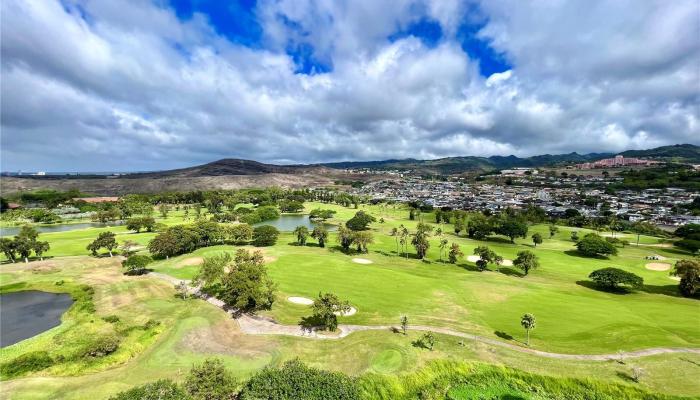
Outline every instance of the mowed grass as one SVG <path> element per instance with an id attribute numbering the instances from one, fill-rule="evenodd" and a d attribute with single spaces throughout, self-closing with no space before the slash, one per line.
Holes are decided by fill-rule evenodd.
<path id="1" fill-rule="evenodd" d="M 298 357 L 307 363 L 322 368 L 358 375 L 368 372 L 395 374 L 416 370 L 432 360 L 449 359 L 457 361 L 477 360 L 509 366 L 547 375 L 598 379 L 629 384 L 628 376 L 633 365 L 643 367 L 647 374 L 640 385 L 647 389 L 676 394 L 700 394 L 700 385 L 693 378 L 700 363 L 700 356 L 692 354 L 654 356 L 628 361 L 624 365 L 616 362 L 576 362 L 539 358 L 505 349 L 469 342 L 465 343 L 454 337 L 438 334 L 435 351 L 428 351 L 412 345 L 422 333 L 409 331 L 407 336 L 386 331 L 360 332 L 338 341 L 319 341 L 293 337 L 244 335 L 239 332 L 237 324 L 222 311 L 201 300 L 184 301 L 176 298 L 173 288 L 159 280 L 148 276 L 128 277 L 122 275 L 117 259 L 97 259 L 86 257 L 73 257 L 23 265 L 3 266 L 2 284 L 30 282 L 34 285 L 47 285 L 59 280 L 79 284 L 88 284 L 95 288 L 95 320 L 107 315 L 118 315 L 124 324 L 139 324 L 149 319 L 161 321 L 159 333 L 147 346 L 141 347 L 132 342 L 122 350 L 125 355 L 112 363 L 86 366 L 82 369 L 44 371 L 27 377 L 2 382 L 2 396 L 14 399 L 101 399 L 124 389 L 160 378 L 182 379 L 191 365 L 211 356 L 221 357 L 235 375 L 244 379 L 265 365 L 279 365 L 286 360 Z M 0 362 L 4 362 L 26 351 L 54 346 L 53 337 L 66 330 L 83 330 L 92 323 L 88 320 L 74 321 L 68 315 L 61 326 L 1 351 Z"/>
<path id="2" fill-rule="evenodd" d="M 342 324 L 398 325 L 400 316 L 407 315 L 411 324 L 441 326 L 522 345 L 525 335 L 518 322 L 526 311 L 537 317 L 537 326 L 530 336 L 532 348 L 563 353 L 606 353 L 652 347 L 700 347 L 699 300 L 682 298 L 677 294 L 677 282 L 670 279 L 667 272 L 645 270 L 646 255 L 657 254 L 668 257 L 667 263 L 690 256 L 675 249 L 655 246 L 662 239 L 641 236 L 641 246 L 629 246 L 610 259 L 594 259 L 577 256 L 569 232 L 576 229 L 581 237 L 587 230 L 563 227 L 551 240 L 546 224 L 531 227 L 527 239 L 517 239 L 515 245 L 500 236 L 481 242 L 453 235 L 451 224 L 441 225 L 449 240 L 459 244 L 468 256 L 477 245 L 487 245 L 505 258 L 513 260 L 518 251 L 529 250 L 539 255 L 542 266 L 524 278 L 513 268 L 479 272 L 464 259 L 453 265 L 439 261 L 438 240 L 433 237 L 426 261 L 413 259 L 414 250 L 409 248 L 409 259 L 396 254 L 396 239 L 389 235 L 391 228 L 403 224 L 414 230 L 418 221 L 407 221 L 408 211 L 400 208 L 360 207 L 386 222 L 372 224 L 375 241 L 368 254 L 342 254 L 332 233 L 328 248 L 319 248 L 311 238 L 307 246 L 296 246 L 292 233 L 282 233 L 276 245 L 262 249 L 266 257 L 269 274 L 279 287 L 276 304 L 266 314 L 283 323 L 294 324 L 309 313 L 309 307 L 288 303 L 287 296 L 316 297 L 319 292 L 333 292 L 359 309 L 355 316 L 339 318 Z M 693 378 L 700 371 L 698 355 L 667 355 L 642 358 L 625 364 L 563 361 L 539 358 L 508 350 L 481 345 L 459 343 L 459 339 L 439 334 L 436 350 L 431 352 L 410 345 L 420 334 L 410 331 L 408 337 L 381 331 L 357 333 L 338 341 L 318 341 L 287 337 L 242 335 L 223 312 L 199 300 L 185 302 L 175 299 L 173 289 L 151 277 L 122 277 L 116 259 L 63 258 L 59 256 L 86 255 L 85 247 L 101 230 L 113 230 L 120 242 L 127 239 L 146 245 L 154 233 L 133 234 L 120 227 L 42 234 L 41 239 L 51 241 L 51 262 L 59 270 L 48 274 L 30 272 L 34 264 L 0 266 L 1 284 L 25 281 L 69 279 L 96 284 L 96 307 L 99 316 L 115 313 L 123 319 L 138 322 L 153 318 L 163 321 L 162 331 L 154 341 L 107 368 L 75 372 L 76 376 L 65 377 L 63 370 L 2 383 L 13 398 L 93 398 L 161 377 L 180 379 L 191 364 L 211 355 L 222 356 L 241 378 L 268 364 L 275 364 L 297 356 L 313 365 L 357 375 L 368 371 L 390 374 L 413 370 L 433 359 L 446 358 L 483 360 L 545 374 L 596 378 L 626 383 L 631 365 L 640 365 L 648 372 L 642 384 L 652 390 L 678 394 L 700 394 L 700 386 Z M 623 295 L 594 290 L 586 284 L 589 272 L 612 265 L 642 275 L 646 285 L 645 290 Z M 234 252 L 239 246 L 219 245 L 151 264 L 152 269 L 183 279 L 191 279 L 198 272 L 197 259 L 225 251 Z M 318 207 L 338 210 L 333 222 L 341 223 L 350 218 L 357 210 L 333 205 L 307 203 L 307 211 Z M 0 353 L 0 362 L 22 353 L 12 346 Z M 534 248 L 529 237 L 534 232 L 542 233 L 546 242 Z M 16 345 L 29 346 L 51 337 L 50 332 Z M 352 263 L 354 256 L 369 259 L 373 264 Z M 175 212 L 166 221 L 171 224 L 183 222 Z M 437 227 L 431 214 L 422 214 L 423 220 Z M 104 270 L 99 263 L 110 263 Z"/>

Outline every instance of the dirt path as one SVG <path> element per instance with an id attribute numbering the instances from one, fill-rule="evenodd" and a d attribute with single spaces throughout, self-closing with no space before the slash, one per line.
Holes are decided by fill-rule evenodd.
<path id="1" fill-rule="evenodd" d="M 512 350 L 548 358 L 571 360 L 598 361 L 617 360 L 621 358 L 633 358 L 672 353 L 691 353 L 700 354 L 700 348 L 651 348 L 633 351 L 608 354 L 569 354 L 546 352 L 476 335 L 464 333 L 447 328 L 418 325 L 410 325 L 407 330 L 422 331 L 428 331 L 462 338 Z M 307 329 L 297 325 L 284 325 L 265 317 L 244 314 L 236 317 L 236 319 L 242 332 L 251 335 L 281 335 L 302 337 L 318 339 L 338 339 L 343 338 L 355 332 L 375 330 L 396 331 L 398 327 L 387 325 L 351 325 L 339 324 L 337 333 L 329 333 L 317 330 L 313 328 Z M 152 272 L 147 275 L 164 280 L 174 285 L 183 281 L 165 274 Z M 233 316 L 233 311 L 225 309 L 224 302 L 213 297 L 202 297 L 209 303 L 225 310 Z M 201 295 L 199 288 L 190 286 L 190 293 Z"/>

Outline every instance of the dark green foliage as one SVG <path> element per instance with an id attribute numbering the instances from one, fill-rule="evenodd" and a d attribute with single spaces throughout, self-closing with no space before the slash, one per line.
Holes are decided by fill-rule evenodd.
<path id="1" fill-rule="evenodd" d="M 257 208 L 255 212 L 258 216 L 260 222 L 278 219 L 280 216 L 280 214 L 276 207 L 270 206 L 263 206 Z M 303 204 L 302 207 L 303 210 Z"/>
<path id="2" fill-rule="evenodd" d="M 637 289 L 643 287 L 643 278 L 633 273 L 625 271 L 621 269 L 611 267 L 595 270 L 588 277 L 601 287 L 611 289 L 617 289 L 621 285 L 625 285 Z"/>
<path id="3" fill-rule="evenodd" d="M 244 249 L 239 249 L 234 259 L 234 263 L 229 272 L 222 277 L 221 282 L 221 288 L 217 296 L 228 305 L 242 311 L 251 312 L 259 310 L 270 309 L 274 301 L 274 293 L 277 287 L 268 276 L 264 263 L 263 257 L 261 251 L 256 251 L 252 253 Z"/>
<path id="4" fill-rule="evenodd" d="M 518 218 L 512 217 L 507 217 L 498 221 L 495 231 L 497 233 L 506 236 L 513 242 L 516 237 L 520 237 L 525 238 L 528 231 L 528 227 L 526 222 Z"/>
<path id="5" fill-rule="evenodd" d="M 224 366 L 220 359 L 207 359 L 202 364 L 193 366 L 184 383 L 183 386 L 187 393 L 195 400 L 224 400 L 235 399 L 237 384 L 236 380 Z"/>
<path id="6" fill-rule="evenodd" d="M 513 261 L 513 265 L 520 269 L 524 272 L 524 275 L 528 275 L 530 270 L 535 269 L 539 267 L 539 260 L 537 256 L 533 253 L 526 250 L 518 252 L 516 259 Z"/>
<path id="7" fill-rule="evenodd" d="M 303 210 L 304 206 L 302 202 L 293 200 L 283 200 L 279 202 L 279 207 L 282 212 L 291 213 L 297 213 Z"/>
<path id="8" fill-rule="evenodd" d="M 126 260 L 122 261 L 122 267 L 126 269 L 126 274 L 131 275 L 139 275 L 143 274 L 146 270 L 146 266 L 154 260 L 149 255 L 130 255 Z"/>
<path id="9" fill-rule="evenodd" d="M 360 231 L 368 229 L 369 224 L 376 221 L 374 217 L 368 214 L 363 211 L 358 211 L 351 219 L 346 222 L 346 227 L 354 231 Z"/>
<path id="10" fill-rule="evenodd" d="M 103 335 L 105 336 L 100 336 L 93 339 L 84 345 L 78 352 L 78 356 L 85 358 L 97 358 L 106 356 L 114 352 L 118 349 L 120 343 L 120 339 L 113 335 Z"/>
<path id="11" fill-rule="evenodd" d="M 225 267 L 232 262 L 232 256 L 228 253 L 223 253 L 223 254 L 205 257 L 197 275 L 195 276 L 194 281 L 198 284 L 202 284 L 205 288 L 210 287 L 220 282 L 225 273 Z"/>
<path id="12" fill-rule="evenodd" d="M 43 370 L 53 365 L 54 361 L 46 351 L 33 351 L 21 355 L 11 360 L 0 365 L 0 374 L 6 378 L 10 378 L 20 376 L 32 372 Z"/>
<path id="13" fill-rule="evenodd" d="M 118 316 L 114 315 L 110 315 L 102 318 L 105 322 L 112 323 L 116 323 L 120 321 L 120 319 Z"/>
<path id="14" fill-rule="evenodd" d="M 90 251 L 93 256 L 97 256 L 98 252 L 101 248 L 107 249 L 111 257 L 112 255 L 112 250 L 117 247 L 116 237 L 113 232 L 108 231 L 106 232 L 101 232 L 96 239 L 85 248 Z"/>
<path id="15" fill-rule="evenodd" d="M 257 400 L 261 399 L 276 400 L 353 400 L 361 398 L 354 380 L 339 372 L 330 372 L 308 367 L 298 360 L 287 361 L 281 368 L 266 368 L 252 377 L 245 385 L 239 396 L 240 400 Z"/>
<path id="16" fill-rule="evenodd" d="M 310 212 L 309 217 L 312 220 L 325 220 L 333 217 L 333 216 L 336 212 L 335 210 L 325 209 L 315 209 Z"/>
<path id="17" fill-rule="evenodd" d="M 348 301 L 341 301 L 335 294 L 329 293 L 322 294 L 320 292 L 318 298 L 313 302 L 312 309 L 313 314 L 312 319 L 321 323 L 323 328 L 333 332 L 337 327 L 337 318 L 336 313 L 341 314 L 351 310 Z"/>
<path id="18" fill-rule="evenodd" d="M 253 231 L 253 244 L 258 247 L 271 246 L 275 244 L 279 235 L 279 231 L 275 227 L 268 225 L 262 225 L 264 226 L 255 227 Z"/>
<path id="19" fill-rule="evenodd" d="M 576 243 L 576 247 L 581 254 L 594 257 L 598 256 L 617 255 L 617 250 L 614 245 L 610 243 L 600 236 L 594 233 L 589 233 Z"/>
<path id="20" fill-rule="evenodd" d="M 321 226 L 316 226 L 313 230 L 311 234 L 312 237 L 318 240 L 319 247 L 323 248 L 328 238 L 328 233 L 325 227 Z"/>
<path id="21" fill-rule="evenodd" d="M 679 290 L 681 294 L 687 297 L 695 295 L 700 288 L 700 263 L 694 260 L 679 260 L 675 265 L 671 274 L 681 278 L 679 285 Z"/>
<path id="22" fill-rule="evenodd" d="M 152 232 L 156 224 L 154 217 L 145 216 L 143 217 L 134 217 L 127 220 L 126 228 L 129 230 L 132 230 L 136 232 L 140 232 L 140 230 L 144 229 L 149 232 Z"/>
<path id="23" fill-rule="evenodd" d="M 110 400 L 191 400 L 192 398 L 181 388 L 173 381 L 164 379 L 155 382 L 136 387 L 127 391 L 122 392 L 110 398 Z"/>

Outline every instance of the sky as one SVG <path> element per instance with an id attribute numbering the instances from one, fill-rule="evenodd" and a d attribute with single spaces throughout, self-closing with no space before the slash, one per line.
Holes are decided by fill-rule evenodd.
<path id="1" fill-rule="evenodd" d="M 394 0 L 253 0 L 237 1 L 209 0 L 4 0 L 0 2 L 1 96 L 0 168 L 4 171 L 120 171 L 159 170 L 200 164 L 224 158 L 238 158 L 285 164 L 410 158 L 429 159 L 451 156 L 529 155 L 577 152 L 613 152 L 680 143 L 700 144 L 700 2 L 696 0 L 532 0 Z"/>

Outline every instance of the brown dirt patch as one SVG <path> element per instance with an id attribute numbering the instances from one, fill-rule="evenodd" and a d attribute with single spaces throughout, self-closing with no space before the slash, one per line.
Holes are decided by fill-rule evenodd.
<path id="1" fill-rule="evenodd" d="M 646 269 L 654 271 L 666 271 L 670 270 L 671 266 L 670 264 L 666 263 L 647 263 L 645 266 Z"/>
<path id="2" fill-rule="evenodd" d="M 175 268 L 181 268 L 186 266 L 201 265 L 204 261 L 205 260 L 201 257 L 189 257 L 191 258 L 187 258 L 180 261 L 176 264 Z"/>
<path id="3" fill-rule="evenodd" d="M 267 337 L 248 335 L 243 335 L 234 320 L 228 319 L 210 326 L 197 329 L 195 329 L 184 336 L 182 340 L 183 347 L 196 353 L 213 354 L 223 354 L 249 358 L 255 358 L 268 355 L 275 349 L 274 339 Z"/>

